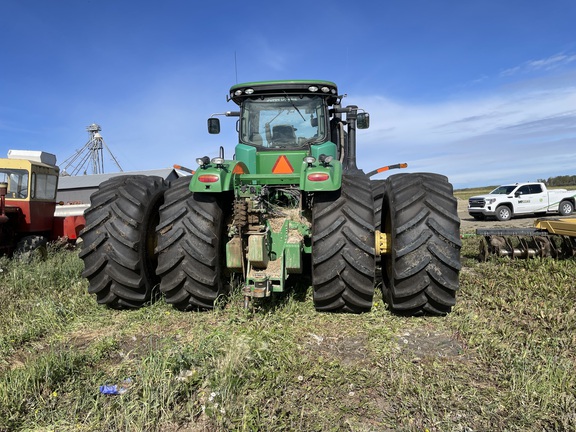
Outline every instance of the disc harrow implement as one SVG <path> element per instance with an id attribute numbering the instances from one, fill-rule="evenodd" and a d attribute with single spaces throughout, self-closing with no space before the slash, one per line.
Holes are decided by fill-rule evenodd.
<path id="1" fill-rule="evenodd" d="M 487 261 L 491 256 L 502 257 L 508 257 L 514 259 L 526 259 L 540 257 L 551 257 L 557 259 L 566 259 L 576 256 L 576 219 L 537 219 L 533 228 L 476 229 L 476 234 L 483 237 L 480 242 L 479 257 L 481 261 Z"/>

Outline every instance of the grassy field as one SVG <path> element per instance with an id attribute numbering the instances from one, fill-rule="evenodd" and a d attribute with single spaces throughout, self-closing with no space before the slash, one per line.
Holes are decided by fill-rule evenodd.
<path id="1" fill-rule="evenodd" d="M 73 251 L 52 251 L 46 261 L 27 265 L 0 259 L 0 286 L 3 303 L 0 318 L 0 431 L 57 431 L 291 431 L 552 431 L 576 429 L 576 313 L 575 260 L 492 261 L 485 263 L 476 262 L 477 238 L 464 238 L 461 290 L 454 312 L 446 317 L 403 318 L 390 314 L 379 297 L 372 312 L 363 315 L 323 314 L 314 311 L 310 289 L 301 287 L 250 312 L 242 309 L 242 300 L 237 294 L 219 309 L 208 313 L 181 313 L 160 302 L 138 311 L 115 311 L 97 306 L 80 274 L 83 265 Z M 119 395 L 100 394 L 100 385 L 124 383 L 126 393 Z"/>
<path id="2" fill-rule="evenodd" d="M 488 186 L 486 187 L 471 188 L 456 190 L 454 192 L 454 196 L 459 199 L 466 201 L 473 196 L 489 194 L 493 190 L 498 186 Z"/>

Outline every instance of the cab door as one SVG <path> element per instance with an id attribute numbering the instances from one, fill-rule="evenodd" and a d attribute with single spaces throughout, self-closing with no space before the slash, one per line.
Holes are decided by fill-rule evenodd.
<path id="1" fill-rule="evenodd" d="M 531 184 L 522 186 L 514 193 L 515 207 L 515 214 L 529 213 L 533 213 L 541 211 L 545 211 L 546 204 L 546 194 L 542 189 L 541 184 Z"/>

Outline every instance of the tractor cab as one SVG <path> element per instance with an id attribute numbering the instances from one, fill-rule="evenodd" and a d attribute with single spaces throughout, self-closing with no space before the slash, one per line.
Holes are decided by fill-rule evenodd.
<path id="1" fill-rule="evenodd" d="M 59 170 L 56 165 L 56 157 L 50 153 L 35 151 L 9 150 L 7 159 L 0 159 L 0 183 L 5 191 L 3 199 L 4 203 L 3 211 L 7 216 L 11 225 L 20 233 L 46 232 L 52 229 Z"/>
<path id="2" fill-rule="evenodd" d="M 341 107 L 341 99 L 336 84 L 329 81 L 307 80 L 252 82 L 232 86 L 227 99 L 237 104 L 240 110 L 213 115 L 208 121 L 208 132 L 214 134 L 221 132 L 218 116 L 237 117 L 238 143 L 235 148 L 235 157 L 233 161 L 225 161 L 222 153 L 220 158 L 199 158 L 200 171 L 191 184 L 191 190 L 198 192 L 220 192 L 233 189 L 233 183 L 251 185 L 294 185 L 304 191 L 331 191 L 340 189 L 342 169 L 350 163 L 355 166 L 355 128 L 368 128 L 368 113 L 356 113 L 357 107 Z M 342 119 L 344 112 L 348 118 Z M 240 175 L 235 177 L 227 173 Z"/>

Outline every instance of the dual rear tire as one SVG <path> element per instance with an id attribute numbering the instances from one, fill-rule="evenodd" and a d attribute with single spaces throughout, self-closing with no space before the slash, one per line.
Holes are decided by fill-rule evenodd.
<path id="1" fill-rule="evenodd" d="M 156 244 L 155 229 L 159 221 L 158 210 L 163 200 L 164 192 L 168 186 L 164 179 L 154 176 L 118 176 L 104 182 L 91 197 L 91 206 L 85 213 L 86 225 L 81 234 L 83 240 L 80 255 L 84 262 L 84 270 L 82 274 L 89 282 L 88 292 L 96 295 L 97 302 L 116 309 L 137 308 L 153 300 L 157 293 L 158 278 L 155 273 L 157 261 L 154 251 Z"/>
<path id="2" fill-rule="evenodd" d="M 403 315 L 443 315 L 450 312 L 455 303 L 459 282 L 461 239 L 457 205 L 452 186 L 445 176 L 430 173 L 396 174 L 385 180 L 369 181 L 362 172 L 343 176 L 341 191 L 320 196 L 314 206 L 312 261 L 313 266 L 314 302 L 317 310 L 328 311 L 365 312 L 371 309 L 374 283 L 381 286 L 384 298 L 392 312 Z M 374 243 L 374 230 L 386 233 L 390 237 L 391 250 L 381 256 L 375 256 Z"/>
<path id="3" fill-rule="evenodd" d="M 397 174 L 389 177 L 385 184 L 381 214 L 381 230 L 391 236 L 391 251 L 382 258 L 383 295 L 391 310 L 401 315 L 420 315 L 424 314 L 443 315 L 450 312 L 455 303 L 456 292 L 459 286 L 460 255 L 461 243 L 459 229 L 460 221 L 457 215 L 457 204 L 452 187 L 445 176 L 427 173 Z"/>

